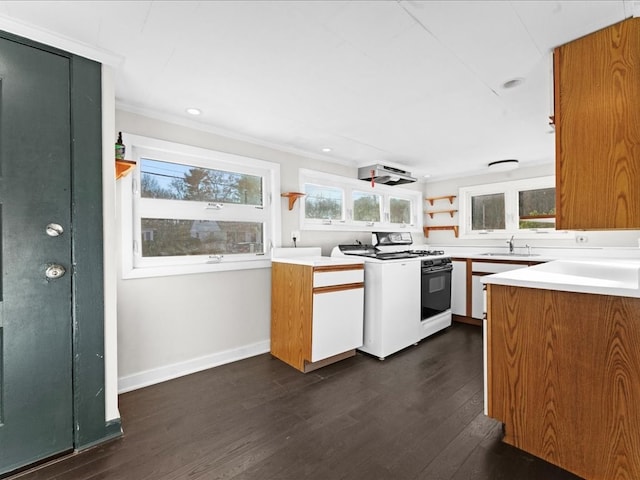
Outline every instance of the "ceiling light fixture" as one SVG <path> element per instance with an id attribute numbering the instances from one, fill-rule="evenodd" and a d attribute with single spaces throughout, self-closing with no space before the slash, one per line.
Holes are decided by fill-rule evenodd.
<path id="1" fill-rule="evenodd" d="M 504 159 L 506 160 L 501 160 L 490 162 L 488 165 L 489 169 L 496 172 L 501 171 L 508 171 L 516 169 L 519 167 L 519 161 L 516 159 Z"/>
<path id="2" fill-rule="evenodd" d="M 186 109 L 186 112 L 191 115 L 196 116 L 201 115 L 202 111 L 200 109 L 191 107 Z"/>
<path id="3" fill-rule="evenodd" d="M 330 153 L 332 150 L 332 149 L 328 147 L 324 147 L 323 149 L 322 147 L 322 152 L 326 153 Z"/>
<path id="4" fill-rule="evenodd" d="M 524 80 L 525 79 L 517 77 L 519 78 L 514 78 L 507 81 L 502 84 L 503 89 L 509 89 L 514 88 L 521 85 L 524 81 Z"/>

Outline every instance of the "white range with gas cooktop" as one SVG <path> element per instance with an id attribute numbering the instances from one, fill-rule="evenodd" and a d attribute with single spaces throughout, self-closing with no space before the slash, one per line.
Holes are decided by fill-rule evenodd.
<path id="1" fill-rule="evenodd" d="M 410 232 L 374 232 L 372 244 L 337 245 L 332 252 L 331 256 L 357 256 L 365 260 L 364 345 L 358 349 L 382 360 L 389 355 L 399 351 L 451 325 L 451 259 L 442 252 L 414 249 Z"/>

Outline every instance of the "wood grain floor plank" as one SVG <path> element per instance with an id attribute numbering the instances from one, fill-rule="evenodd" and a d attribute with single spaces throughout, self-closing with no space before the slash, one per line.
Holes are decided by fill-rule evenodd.
<path id="1" fill-rule="evenodd" d="M 10 478 L 14 480 L 358 480 L 500 480 L 577 480 L 574 476 L 501 442 L 501 424 L 482 415 L 482 336 L 479 327 L 458 324 L 382 361 L 363 353 L 305 375 L 267 354 L 197 373 L 121 395 L 119 401 L 124 433 L 122 438 Z"/>

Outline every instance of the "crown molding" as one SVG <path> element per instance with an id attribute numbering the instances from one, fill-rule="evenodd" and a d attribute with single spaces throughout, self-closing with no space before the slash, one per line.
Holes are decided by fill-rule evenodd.
<path id="1" fill-rule="evenodd" d="M 0 16 L 0 29 L 10 33 L 24 37 L 92 60 L 108 66 L 117 67 L 121 65 L 124 61 L 124 57 L 96 47 L 70 38 L 48 30 L 18 21 L 8 17 Z"/>

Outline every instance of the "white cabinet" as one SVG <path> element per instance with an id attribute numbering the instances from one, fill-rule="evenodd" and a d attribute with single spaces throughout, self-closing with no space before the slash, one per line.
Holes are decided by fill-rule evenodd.
<path id="1" fill-rule="evenodd" d="M 453 315 L 465 316 L 467 315 L 466 311 L 467 299 L 466 293 L 467 271 L 467 262 L 464 260 L 461 261 L 455 260 L 451 263 L 453 264 L 451 290 L 451 310 Z"/>
<path id="2" fill-rule="evenodd" d="M 272 264 L 271 327 L 271 351 L 272 355 L 305 373 L 355 354 L 355 349 L 361 346 L 363 341 L 364 293 L 364 269 L 363 262 L 302 259 L 274 260 Z"/>
<path id="3" fill-rule="evenodd" d="M 388 261 L 381 263 L 368 262 L 365 266 L 365 316 L 364 343 L 360 350 L 376 356 L 381 359 L 421 340 L 420 324 L 421 310 L 420 304 L 421 292 L 421 261 L 411 260 L 398 262 Z"/>

